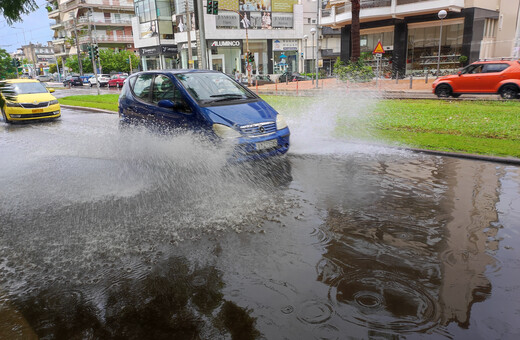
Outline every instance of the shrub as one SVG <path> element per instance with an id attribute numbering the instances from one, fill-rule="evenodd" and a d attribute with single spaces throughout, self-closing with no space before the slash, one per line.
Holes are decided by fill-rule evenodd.
<path id="1" fill-rule="evenodd" d="M 372 72 L 372 67 L 365 65 L 364 60 L 360 59 L 356 62 L 350 62 L 346 64 L 338 57 L 334 65 L 334 73 L 339 79 L 343 81 L 360 82 L 367 82 L 372 80 L 375 76 L 373 70 Z"/>

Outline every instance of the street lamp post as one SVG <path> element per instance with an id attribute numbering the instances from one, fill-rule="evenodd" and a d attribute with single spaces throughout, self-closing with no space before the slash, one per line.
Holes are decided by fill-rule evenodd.
<path id="1" fill-rule="evenodd" d="M 447 14 L 447 11 L 445 10 L 441 10 L 438 12 L 438 16 L 441 21 L 440 28 L 439 44 L 438 51 L 437 73 L 437 77 L 439 77 L 440 69 L 440 58 L 441 54 L 442 36 L 442 29 L 443 19 L 446 18 Z"/>
<path id="2" fill-rule="evenodd" d="M 303 37 L 304 43 L 304 50 L 303 67 L 303 72 L 305 75 L 306 71 L 306 61 L 307 47 L 307 43 L 308 35 L 304 35 Z"/>
<path id="3" fill-rule="evenodd" d="M 314 27 L 310 29 L 310 32 L 312 36 L 312 43 L 314 47 L 314 37 L 316 33 L 317 30 Z M 311 50 L 313 51 L 312 54 L 312 59 L 314 63 L 314 48 Z M 312 84 L 314 84 L 314 75 L 312 78 Z M 312 68 L 311 66 L 311 70 L 312 72 Z"/>

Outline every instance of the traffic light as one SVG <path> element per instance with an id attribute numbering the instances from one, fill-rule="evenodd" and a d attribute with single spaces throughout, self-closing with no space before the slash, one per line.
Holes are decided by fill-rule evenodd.
<path id="1" fill-rule="evenodd" d="M 16 66 L 17 68 L 21 66 L 21 61 L 20 60 L 16 58 Z"/>
<path id="2" fill-rule="evenodd" d="M 253 53 L 249 52 L 248 51 L 247 57 L 247 61 L 250 63 L 254 63 L 255 59 L 254 61 L 254 57 Z"/>
<path id="3" fill-rule="evenodd" d="M 213 11 L 212 12 L 213 15 L 218 15 L 218 1 L 213 1 L 212 8 Z"/>
<path id="4" fill-rule="evenodd" d="M 207 3 L 207 14 L 213 14 L 213 2 L 212 0 L 208 0 Z"/>
<path id="5" fill-rule="evenodd" d="M 89 45 L 87 46 L 89 57 L 89 58 L 92 62 L 93 58 L 93 50 L 91 45 Z"/>
<path id="6" fill-rule="evenodd" d="M 98 46 L 96 45 L 92 48 L 94 48 L 94 57 L 95 59 L 99 59 L 99 53 Z"/>

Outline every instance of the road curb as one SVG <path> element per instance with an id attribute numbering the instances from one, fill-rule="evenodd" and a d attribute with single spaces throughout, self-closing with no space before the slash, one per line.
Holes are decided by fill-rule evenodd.
<path id="1" fill-rule="evenodd" d="M 117 112 L 115 111 L 108 110 L 96 108 L 86 107 L 80 106 L 76 106 L 60 104 L 60 107 L 65 108 L 71 109 L 75 109 L 87 111 L 112 114 L 117 114 Z"/>
<path id="2" fill-rule="evenodd" d="M 489 156 L 474 154 L 469 154 L 450 152 L 429 150 L 413 148 L 403 148 L 401 149 L 411 151 L 413 152 L 439 156 L 448 157 L 467 159 L 474 160 L 485 161 L 520 166 L 520 159 L 516 158 L 510 158 L 493 156 Z"/>

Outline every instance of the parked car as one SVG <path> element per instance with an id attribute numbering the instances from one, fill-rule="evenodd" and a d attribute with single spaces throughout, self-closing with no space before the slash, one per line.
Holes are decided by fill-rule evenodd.
<path id="1" fill-rule="evenodd" d="M 269 75 L 253 75 L 251 78 L 251 82 L 254 87 L 256 84 L 261 85 L 270 84 L 274 84 L 274 81 L 272 81 Z M 241 84 L 248 86 L 248 81 L 247 76 L 241 78 Z"/>
<path id="2" fill-rule="evenodd" d="M 63 82 L 63 84 L 65 87 L 72 86 L 83 86 L 83 82 L 80 77 L 81 76 L 67 76 Z"/>
<path id="3" fill-rule="evenodd" d="M 123 87 L 124 82 L 127 78 L 128 77 L 127 75 L 119 74 L 114 74 L 116 75 L 112 75 L 112 76 L 108 83 L 108 87 Z"/>
<path id="4" fill-rule="evenodd" d="M 99 82 L 100 86 L 107 86 L 110 79 L 110 75 L 108 74 L 99 74 L 97 75 L 97 79 Z M 97 84 L 95 76 L 91 76 L 88 81 L 91 87 Z"/>
<path id="5" fill-rule="evenodd" d="M 5 81 L 14 90 L 15 96 L 15 100 L 6 101 L 5 105 L 0 109 L 4 122 L 9 123 L 15 122 L 48 119 L 55 119 L 61 116 L 60 105 L 55 97 L 51 94 L 55 89 L 45 87 L 39 80 L 21 79 L 13 79 Z"/>
<path id="6" fill-rule="evenodd" d="M 80 76 L 84 84 L 88 84 L 89 82 L 89 80 L 88 82 L 89 78 L 93 76 L 93 74 L 85 74 L 82 76 Z"/>
<path id="7" fill-rule="evenodd" d="M 47 82 L 52 81 L 55 79 L 52 76 L 48 75 L 39 75 L 35 78 L 41 82 Z"/>
<path id="8" fill-rule="evenodd" d="M 205 132 L 217 142 L 227 141 L 235 144 L 231 158 L 234 161 L 250 160 L 285 154 L 289 148 L 290 131 L 283 117 L 253 92 L 238 83 L 232 78 L 220 72 L 205 70 L 172 70 L 170 71 L 155 71 L 141 72 L 131 75 L 124 84 L 119 99 L 119 114 L 121 125 L 144 122 Z"/>
<path id="9" fill-rule="evenodd" d="M 493 60 L 491 61 L 479 61 L 471 64 L 464 68 L 455 75 L 451 75 L 440 77 L 433 82 L 432 88 L 433 93 L 440 97 L 449 97 L 451 96 L 456 98 L 463 94 L 500 94 L 503 99 L 511 99 L 518 98 L 520 91 L 520 60 Z"/>
<path id="10" fill-rule="evenodd" d="M 307 76 L 300 75 L 299 73 L 291 72 L 285 72 L 279 76 L 278 81 L 281 82 L 289 82 L 298 81 L 311 80 L 311 78 Z"/>

